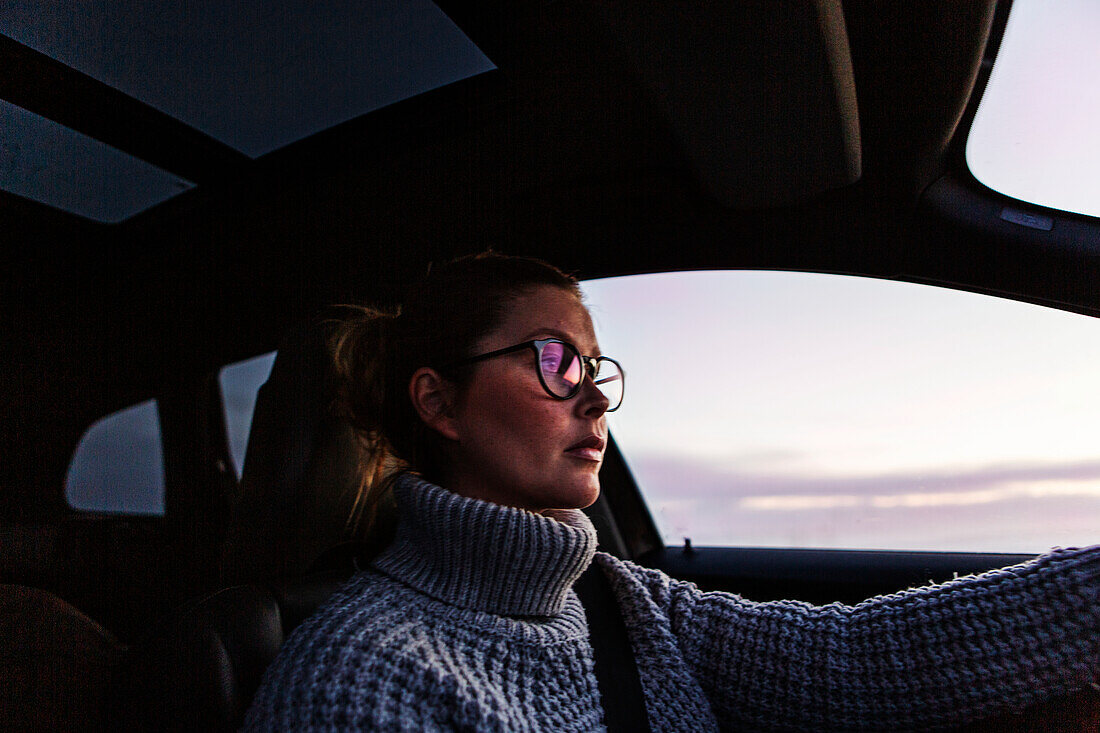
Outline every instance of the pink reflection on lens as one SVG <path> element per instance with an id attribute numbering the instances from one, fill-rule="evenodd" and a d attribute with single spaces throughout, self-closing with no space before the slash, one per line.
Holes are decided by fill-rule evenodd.
<path id="1" fill-rule="evenodd" d="M 545 376 L 556 375 L 561 365 L 564 348 L 562 344 L 556 343 L 548 343 L 542 348 L 540 368 Z"/>
<path id="2" fill-rule="evenodd" d="M 569 364 L 564 374 L 564 378 L 567 383 L 571 385 L 579 384 L 583 378 L 581 366 L 581 361 L 578 357 L 574 355 Z"/>

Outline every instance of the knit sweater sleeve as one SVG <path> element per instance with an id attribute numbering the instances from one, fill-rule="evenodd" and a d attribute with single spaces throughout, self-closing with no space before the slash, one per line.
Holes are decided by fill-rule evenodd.
<path id="1" fill-rule="evenodd" d="M 1021 565 L 874 598 L 854 606 L 835 604 L 817 606 L 795 601 L 757 603 L 723 592 L 702 592 L 693 584 L 605 556 L 599 556 L 619 598 L 644 678 L 649 656 L 677 654 L 703 691 L 723 728 L 762 730 L 904 730 L 953 726 L 1075 690 L 1096 679 L 1100 663 L 1100 548 L 1058 550 Z"/>

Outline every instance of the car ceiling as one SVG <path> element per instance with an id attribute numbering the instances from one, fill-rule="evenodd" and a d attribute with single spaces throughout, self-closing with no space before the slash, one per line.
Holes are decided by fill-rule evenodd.
<path id="1" fill-rule="evenodd" d="M 841 272 L 946 284 L 1099 314 L 1095 220 L 1069 217 L 1087 243 L 1046 242 L 996 220 L 1000 198 L 967 179 L 960 155 L 974 89 L 982 86 L 987 39 L 995 43 L 1008 9 L 993 2 L 826 0 L 774 3 L 546 2 L 449 1 L 437 3 L 499 68 L 366 114 L 255 159 L 9 38 L 0 36 L 0 97 L 194 181 L 197 187 L 118 224 L 100 224 L 11 194 L 0 193 L 7 242 L 2 255 L 4 342 L 0 488 L 5 512 L 37 496 L 58 494 L 71 450 L 89 423 L 110 411 L 195 382 L 221 365 L 273 349 L 288 325 L 330 303 L 357 300 L 388 304 L 432 261 L 487 248 L 544 257 L 586 278 L 671 269 L 751 267 Z M 779 93 L 819 74 L 842 78 L 849 57 L 853 84 L 816 100 L 827 119 L 795 119 L 802 104 Z M 845 29 L 849 55 L 790 42 L 816 22 Z M 829 158 L 803 172 L 799 155 Z M 737 86 L 763 79 L 752 97 Z M 738 98 L 772 109 L 740 110 Z M 714 123 L 745 113 L 739 125 Z"/>

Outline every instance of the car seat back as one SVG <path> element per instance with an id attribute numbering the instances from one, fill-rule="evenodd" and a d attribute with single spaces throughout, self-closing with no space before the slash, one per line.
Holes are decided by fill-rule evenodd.
<path id="1" fill-rule="evenodd" d="M 281 344 L 269 378 L 259 391 L 242 474 L 239 497 L 233 508 L 227 538 L 221 551 L 220 570 L 222 584 L 237 584 L 297 575 L 307 572 L 326 551 L 335 546 L 359 539 L 359 451 L 356 436 L 349 423 L 334 411 L 335 373 L 328 345 L 329 322 L 318 320 L 293 330 Z"/>
<path id="2" fill-rule="evenodd" d="M 183 606 L 132 648 L 117 674 L 111 718 L 120 728 L 148 730 L 237 730 L 265 673 L 287 636 L 351 576 L 360 551 L 357 503 L 360 482 L 358 443 L 350 424 L 334 411 L 335 375 L 328 344 L 331 322 L 319 319 L 292 330 L 282 342 L 268 379 L 258 393 L 240 486 L 218 565 L 223 589 Z M 310 572 L 319 565 L 328 569 Z"/>
<path id="3" fill-rule="evenodd" d="M 234 731 L 239 729 L 265 672 L 288 635 L 348 579 L 348 571 L 331 571 L 302 578 L 265 584 L 249 584 L 226 588 L 184 606 L 157 628 L 148 638 L 134 645 L 118 670 L 111 711 L 112 728 L 129 730 L 194 731 Z"/>
<path id="4" fill-rule="evenodd" d="M 108 631 L 61 598 L 45 590 L 18 585 L 0 584 L 0 694 L 0 731 L 101 730 L 104 724 L 110 672 L 122 656 L 125 648 Z"/>

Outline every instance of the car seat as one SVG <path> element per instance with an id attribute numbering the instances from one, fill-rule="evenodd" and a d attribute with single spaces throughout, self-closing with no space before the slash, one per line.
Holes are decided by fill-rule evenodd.
<path id="1" fill-rule="evenodd" d="M 281 345 L 269 378 L 259 392 L 245 459 L 240 494 L 234 507 L 219 567 L 223 589 L 183 606 L 131 648 L 116 676 L 111 712 L 112 725 L 125 729 L 158 730 L 237 730 L 265 671 L 292 630 L 353 574 L 359 555 L 370 546 L 357 544 L 358 448 L 351 426 L 333 412 L 334 378 L 327 349 L 328 322 L 319 319 L 293 330 Z"/>
<path id="2" fill-rule="evenodd" d="M 103 728 L 110 671 L 123 654 L 124 648 L 107 630 L 62 599 L 45 590 L 18 585 L 0 584 L 0 654 L 0 730 L 23 731 L 95 731 Z"/>
<path id="3" fill-rule="evenodd" d="M 177 611 L 149 636 L 130 650 L 116 677 L 110 713 L 111 729 L 127 730 L 190 731 L 233 731 L 239 729 L 264 672 L 289 634 L 347 580 L 348 572 L 334 570 L 306 577 L 229 587 L 192 602 Z"/>
<path id="4" fill-rule="evenodd" d="M 359 449 L 351 424 L 334 412 L 335 378 L 328 343 L 331 321 L 318 319 L 294 329 L 282 342 L 268 380 L 259 390 L 242 473 L 239 495 L 232 509 L 230 524 L 219 562 L 222 584 L 249 582 L 298 575 L 308 571 L 330 548 L 362 539 L 359 529 Z"/>

